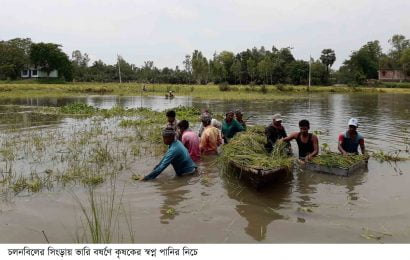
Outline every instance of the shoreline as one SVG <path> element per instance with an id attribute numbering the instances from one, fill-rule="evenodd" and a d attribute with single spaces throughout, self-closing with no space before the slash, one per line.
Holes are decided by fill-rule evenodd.
<path id="1" fill-rule="evenodd" d="M 211 84 L 207 85 L 182 85 L 160 84 L 124 83 L 77 83 L 55 84 L 40 84 L 31 83 L 27 84 L 17 83 L 0 83 L 0 98 L 47 97 L 89 96 L 94 95 L 142 96 L 159 96 L 164 95 L 171 90 L 175 96 L 190 96 L 195 98 L 215 100 L 262 100 L 303 98 L 306 93 L 381 93 L 404 94 L 410 94 L 410 88 L 367 87 L 329 86 L 311 86 L 309 92 L 307 92 L 307 86 L 279 85 L 254 86 L 244 85 L 233 85 L 227 86 L 228 90 L 221 91 L 218 85 Z M 144 84 L 147 91 L 142 91 Z"/>

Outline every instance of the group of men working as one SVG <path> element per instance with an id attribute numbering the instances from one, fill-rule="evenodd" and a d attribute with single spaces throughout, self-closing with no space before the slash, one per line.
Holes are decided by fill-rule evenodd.
<path id="1" fill-rule="evenodd" d="M 218 148 L 221 144 L 226 143 L 239 132 L 246 131 L 246 122 L 242 119 L 243 113 L 239 110 L 226 112 L 225 118 L 221 124 L 218 120 L 214 119 L 209 111 L 205 110 L 201 117 L 201 123 L 199 134 L 196 133 L 189 128 L 189 122 L 185 120 L 180 121 L 176 120 L 176 115 L 175 111 L 168 111 L 166 114 L 168 122 L 162 133 L 164 143 L 169 146 L 168 150 L 158 165 L 155 166 L 151 173 L 145 176 L 142 180 L 148 180 L 156 178 L 169 164 L 172 164 L 177 176 L 194 174 L 198 166 L 194 163 L 199 161 L 202 155 L 218 155 Z M 293 132 L 288 136 L 282 122 L 282 118 L 280 114 L 275 114 L 270 125 L 264 129 L 267 140 L 265 147 L 268 152 L 271 152 L 277 141 L 289 143 L 290 148 L 290 141 L 295 139 L 297 143 L 299 152 L 299 159 L 308 161 L 319 153 L 319 144 L 317 136 L 309 132 L 310 124 L 308 120 L 304 119 L 299 121 L 299 132 Z M 340 134 L 338 140 L 338 149 L 344 155 L 353 153 L 357 155 L 359 145 L 363 154 L 365 153 L 365 149 L 363 136 L 357 131 L 358 125 L 358 120 L 352 117 L 348 123 L 348 130 Z"/>

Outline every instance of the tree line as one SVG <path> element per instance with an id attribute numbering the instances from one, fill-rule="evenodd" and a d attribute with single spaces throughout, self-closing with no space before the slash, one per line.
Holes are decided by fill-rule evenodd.
<path id="1" fill-rule="evenodd" d="M 18 38 L 6 41 L 0 41 L 0 79 L 19 79 L 21 70 L 30 65 L 39 66 L 48 73 L 55 69 L 59 70 L 59 75 L 67 81 L 86 82 L 118 82 L 120 69 L 122 81 L 134 82 L 182 84 L 206 84 L 211 82 L 215 83 L 242 84 L 284 84 L 307 85 L 309 75 L 309 66 L 311 66 L 311 85 L 327 85 L 337 83 L 362 84 L 369 79 L 377 79 L 377 72 L 378 68 L 400 69 L 410 74 L 410 40 L 402 35 L 394 35 L 389 41 L 391 48 L 387 53 L 383 53 L 379 41 L 368 42 L 357 51 L 353 51 L 349 58 L 345 60 L 339 70 L 333 70 L 332 66 L 336 60 L 335 51 L 329 48 L 322 50 L 320 59 L 307 61 L 295 59 L 292 53 L 292 48 L 277 48 L 273 45 L 270 50 L 263 47 L 248 49 L 238 53 L 227 51 L 216 53 L 209 59 L 204 56 L 200 50 L 194 50 L 192 54 L 186 55 L 182 63 L 183 67 L 170 68 L 166 67 L 161 69 L 155 66 L 153 61 L 145 61 L 143 65 L 139 67 L 126 61 L 123 57 L 119 56 L 116 64 L 107 64 L 100 60 L 90 63 L 89 55 L 78 50 L 73 51 L 70 57 L 61 50 L 61 45 L 50 43 L 33 43 L 29 38 L 23 39 Z"/>

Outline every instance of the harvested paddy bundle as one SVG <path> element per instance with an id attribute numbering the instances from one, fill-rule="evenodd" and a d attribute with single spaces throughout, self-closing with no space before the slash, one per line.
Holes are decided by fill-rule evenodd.
<path id="1" fill-rule="evenodd" d="M 326 152 L 313 158 L 311 162 L 315 164 L 334 168 L 348 169 L 352 166 L 357 164 L 358 163 L 367 159 L 368 157 L 364 155 L 350 155 L 344 156 L 339 153 L 331 152 Z"/>
<path id="2" fill-rule="evenodd" d="M 274 151 L 270 154 L 266 152 L 264 145 L 265 145 L 266 137 L 260 133 L 261 126 L 245 132 L 241 132 L 231 139 L 230 143 L 223 146 L 221 155 L 218 160 L 223 167 L 224 172 L 232 173 L 253 186 L 258 189 L 273 183 L 285 181 L 292 177 L 291 170 L 293 159 L 287 156 L 286 147 L 286 143 L 278 143 L 275 147 Z"/>
<path id="3" fill-rule="evenodd" d="M 264 145 L 266 141 L 266 137 L 260 133 L 261 127 L 258 126 L 250 129 L 249 131 L 240 133 L 231 140 L 230 143 L 223 146 L 222 153 L 220 157 L 220 162 L 224 164 L 228 164 L 232 162 L 238 165 L 256 169 L 272 169 L 283 168 L 290 169 L 292 165 L 292 158 L 288 157 L 286 153 L 286 143 L 279 143 L 275 145 L 274 151 L 270 154 L 266 152 Z"/>

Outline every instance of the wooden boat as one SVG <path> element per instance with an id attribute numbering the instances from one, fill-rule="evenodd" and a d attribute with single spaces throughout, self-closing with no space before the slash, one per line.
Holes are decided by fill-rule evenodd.
<path id="1" fill-rule="evenodd" d="M 242 180 L 246 182 L 255 188 L 258 189 L 268 186 L 276 182 L 281 182 L 289 180 L 293 178 L 293 175 L 291 169 L 285 167 L 283 168 L 270 169 L 266 169 L 250 167 L 243 166 L 233 161 L 229 161 L 229 166 L 233 173 L 237 176 Z"/>

